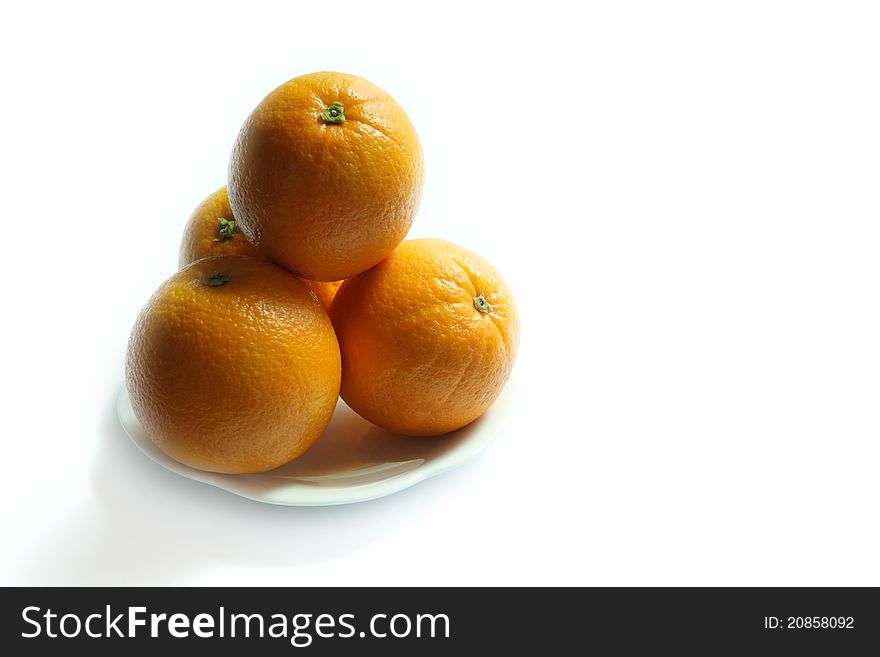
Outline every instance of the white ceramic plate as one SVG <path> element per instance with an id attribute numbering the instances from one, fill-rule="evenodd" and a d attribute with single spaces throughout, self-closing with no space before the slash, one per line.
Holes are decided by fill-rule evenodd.
<path id="1" fill-rule="evenodd" d="M 324 434 L 305 454 L 290 463 L 266 473 L 242 475 L 217 474 L 193 469 L 170 458 L 154 445 L 135 416 L 126 389 L 121 391 L 118 401 L 118 414 L 122 425 L 133 442 L 149 457 L 171 471 L 257 501 L 280 505 L 303 506 L 337 505 L 375 499 L 398 491 L 464 463 L 493 441 L 503 430 L 513 411 L 514 381 L 510 380 L 492 407 L 480 418 L 464 428 L 440 437 L 405 437 L 382 430 L 359 417 L 340 399 L 330 423 Z"/>

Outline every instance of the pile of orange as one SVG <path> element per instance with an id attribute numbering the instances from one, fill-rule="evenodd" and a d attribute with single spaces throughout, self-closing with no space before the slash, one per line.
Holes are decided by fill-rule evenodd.
<path id="1" fill-rule="evenodd" d="M 261 101 L 244 123 L 232 151 L 227 186 L 215 191 L 196 208 L 185 227 L 179 255 L 180 270 L 164 282 L 142 310 L 133 329 L 126 356 L 126 384 L 134 412 L 153 442 L 168 455 L 193 468 L 226 473 L 261 472 L 280 466 L 303 453 L 323 434 L 340 396 L 360 416 L 390 431 L 413 436 L 442 435 L 471 423 L 490 407 L 508 379 L 518 348 L 519 326 L 515 304 L 506 283 L 487 261 L 462 247 L 437 239 L 404 240 L 417 213 L 425 168 L 420 143 L 410 119 L 388 93 L 353 75 L 326 72 L 301 76 L 282 84 Z"/>

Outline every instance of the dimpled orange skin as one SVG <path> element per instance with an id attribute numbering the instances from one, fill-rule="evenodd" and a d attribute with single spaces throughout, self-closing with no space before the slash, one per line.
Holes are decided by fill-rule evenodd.
<path id="1" fill-rule="evenodd" d="M 159 288 L 141 312 L 130 337 L 126 358 L 126 383 L 134 412 L 153 442 L 168 455 L 186 465 L 203 470 L 226 473 L 247 473 L 271 470 L 299 456 L 320 436 L 335 409 L 340 382 L 340 354 L 335 334 L 326 312 L 300 280 L 262 259 L 239 256 L 222 256 L 203 259 L 173 275 Z M 230 279 L 217 287 L 206 284 L 216 272 Z"/>
<path id="2" fill-rule="evenodd" d="M 318 281 L 337 281 L 360 273 L 384 259 L 406 237 L 421 199 L 424 171 L 422 150 L 415 130 L 407 115 L 387 93 L 360 77 L 324 71 L 295 78 L 274 89 L 255 109 L 244 124 L 235 143 L 229 167 L 229 196 L 232 208 L 246 236 L 263 256 L 301 277 Z M 337 102 L 343 105 L 344 122 L 331 123 L 321 115 Z"/>
<path id="3" fill-rule="evenodd" d="M 519 340 L 518 315 L 511 292 L 496 270 L 483 258 L 457 245 L 439 239 L 417 239 L 404 242 L 391 256 L 370 270 L 343 283 L 331 307 L 331 316 L 339 339 L 343 362 L 341 396 L 352 409 L 369 421 L 391 431 L 413 436 L 442 434 L 463 427 L 483 414 L 499 395 L 513 368 Z M 482 294 L 492 310 L 484 313 L 476 308 L 474 299 Z"/>
<path id="4" fill-rule="evenodd" d="M 218 220 L 222 218 L 229 220 L 235 220 L 229 204 L 226 185 L 205 199 L 196 209 L 190 217 L 184 230 L 179 253 L 179 269 L 206 257 L 225 255 L 237 255 L 261 257 L 237 226 L 232 236 L 227 239 L 218 238 Z M 302 279 L 309 289 L 313 291 L 326 310 L 329 310 L 333 298 L 342 281 L 325 282 Z"/>
<path id="5" fill-rule="evenodd" d="M 226 240 L 218 238 L 218 219 L 235 220 L 228 199 L 226 185 L 205 198 L 193 212 L 185 227 L 179 251 L 179 269 L 205 257 L 228 255 L 258 256 L 257 251 L 237 226 L 232 236 Z"/>

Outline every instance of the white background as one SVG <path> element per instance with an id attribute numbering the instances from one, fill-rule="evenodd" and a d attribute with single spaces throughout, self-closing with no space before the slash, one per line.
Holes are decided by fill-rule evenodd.
<path id="1" fill-rule="evenodd" d="M 136 11 L 124 3 L 7 3 L 0 17 L 2 238 L 2 443 L 0 584 L 278 584 L 880 585 L 880 413 L 880 256 L 880 14 L 873 3 L 759 2 L 446 3 L 428 10 L 421 3 L 333 2 L 149 3 Z M 142 303 L 175 268 L 181 228 L 196 203 L 224 182 L 228 155 L 239 125 L 262 96 L 289 77 L 325 68 L 360 74 L 393 93 L 420 131 L 428 168 L 424 201 L 411 235 L 446 237 L 483 254 L 505 274 L 519 299 L 522 317 L 518 409 L 507 431 L 493 446 L 463 468 L 379 501 L 337 508 L 282 508 L 254 503 L 169 473 L 142 456 L 124 435 L 114 414 L 128 332 Z"/>

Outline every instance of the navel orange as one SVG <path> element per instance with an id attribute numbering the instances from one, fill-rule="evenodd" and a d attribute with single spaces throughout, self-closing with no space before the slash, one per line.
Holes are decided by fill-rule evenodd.
<path id="1" fill-rule="evenodd" d="M 513 367 L 519 340 L 518 315 L 511 292 L 497 271 L 483 258 L 457 245 L 439 239 L 417 239 L 404 242 L 387 259 L 362 274 L 344 282 L 331 306 L 331 316 L 340 343 L 343 369 L 341 395 L 348 405 L 364 418 L 388 430 L 409 435 L 431 435 L 449 432 L 473 421 L 488 409 L 501 391 Z"/>
<path id="2" fill-rule="evenodd" d="M 205 257 L 224 255 L 241 255 L 261 257 L 239 228 L 229 204 L 226 185 L 206 198 L 194 211 L 187 222 L 182 239 L 179 254 L 179 267 L 182 268 Z M 302 279 L 305 284 L 314 292 L 327 311 L 335 294 L 342 281 L 325 282 Z"/>
<path id="3" fill-rule="evenodd" d="M 257 252 L 240 230 L 232 212 L 228 199 L 226 186 L 224 186 L 205 198 L 192 213 L 185 227 L 179 251 L 179 267 L 182 268 L 200 259 L 211 256 L 235 255 L 258 256 Z"/>
<path id="4" fill-rule="evenodd" d="M 421 197 L 424 167 L 420 143 L 410 119 L 387 93 L 365 80 L 352 75 L 327 72 L 296 77 L 273 90 L 248 117 L 237 138 L 229 166 L 229 201 L 241 228 L 258 251 L 273 262 L 306 279 L 334 282 L 357 274 L 382 261 L 407 236 Z"/>
<path id="5" fill-rule="evenodd" d="M 314 281 L 303 278 L 301 280 L 312 290 L 325 309 L 329 312 L 332 302 L 337 292 L 343 281 L 324 282 L 322 281 Z"/>
<path id="6" fill-rule="evenodd" d="M 328 314 L 300 280 L 262 259 L 240 256 L 221 256 L 202 259 L 171 276 L 155 293 L 140 314 L 131 335 L 126 356 L 126 384 L 135 414 L 154 443 L 171 457 L 196 469 L 227 473 L 261 472 L 282 465 L 304 452 L 320 435 L 334 411 L 340 384 L 340 351 Z"/>

